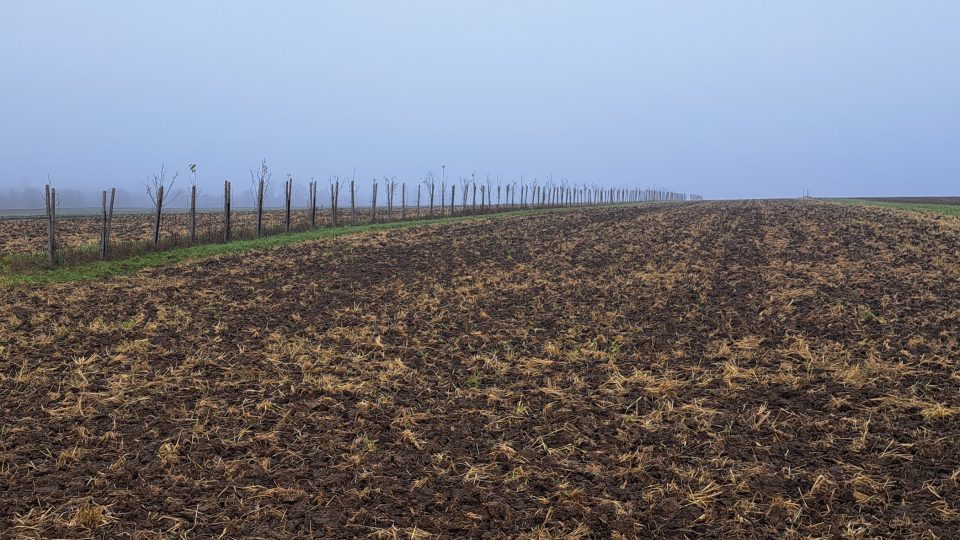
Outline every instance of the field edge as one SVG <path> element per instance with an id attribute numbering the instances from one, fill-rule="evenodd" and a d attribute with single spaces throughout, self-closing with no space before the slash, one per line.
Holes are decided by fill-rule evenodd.
<path id="1" fill-rule="evenodd" d="M 842 205 L 869 206 L 915 212 L 930 213 L 960 218 L 960 205 L 911 203 L 888 201 L 879 201 L 855 198 L 825 198 L 817 200 Z"/>
<path id="2" fill-rule="evenodd" d="M 433 226 L 488 219 L 502 219 L 593 208 L 606 208 L 647 205 L 650 201 L 618 205 L 562 207 L 539 209 L 527 209 L 488 214 L 471 215 L 345 226 L 333 228 L 322 228 L 299 232 L 274 235 L 260 238 L 223 243 L 205 244 L 149 253 L 121 259 L 95 262 L 28 273 L 13 273 L 0 276 L 0 287 L 7 287 L 89 281 L 131 274 L 143 269 L 167 266 L 180 263 L 197 261 L 221 255 L 260 250 L 321 240 L 346 235 L 403 228 Z"/>

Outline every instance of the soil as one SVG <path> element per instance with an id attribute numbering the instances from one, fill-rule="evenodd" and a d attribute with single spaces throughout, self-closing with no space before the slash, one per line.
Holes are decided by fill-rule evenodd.
<path id="1" fill-rule="evenodd" d="M 137 537 L 611 538 L 950 538 L 960 529 L 960 220 L 932 215 L 799 200 L 673 204 L 582 210 L 367 233 L 154 269 L 108 281 L 0 289 L 0 537 Z"/>

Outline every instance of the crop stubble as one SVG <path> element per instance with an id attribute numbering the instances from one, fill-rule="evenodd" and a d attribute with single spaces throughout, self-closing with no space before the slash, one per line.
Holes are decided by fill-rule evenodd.
<path id="1" fill-rule="evenodd" d="M 951 537 L 960 527 L 960 345 L 960 222 L 953 219 L 807 201 L 704 203 L 587 210 L 366 234 L 156 269 L 107 282 L 0 290 L 0 530 L 12 536 L 157 535 L 372 537 L 619 537 L 700 535 L 710 537 Z"/>

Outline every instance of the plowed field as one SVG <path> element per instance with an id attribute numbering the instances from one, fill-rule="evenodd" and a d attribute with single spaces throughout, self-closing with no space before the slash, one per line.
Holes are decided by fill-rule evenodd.
<path id="1" fill-rule="evenodd" d="M 0 537 L 302 537 L 447 538 L 474 537 L 951 538 L 960 525 L 960 219 L 810 201 L 702 203 L 580 210 L 362 234 L 146 271 L 110 281 L 0 290 Z"/>

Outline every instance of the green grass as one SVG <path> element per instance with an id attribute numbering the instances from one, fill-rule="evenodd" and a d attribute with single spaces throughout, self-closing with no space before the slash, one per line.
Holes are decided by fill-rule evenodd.
<path id="1" fill-rule="evenodd" d="M 829 202 L 848 205 L 864 205 L 873 206 L 911 211 L 936 213 L 949 216 L 960 217 L 960 205 L 927 204 L 913 203 L 907 203 L 888 201 L 876 201 L 860 199 L 823 199 Z"/>
<path id="2" fill-rule="evenodd" d="M 550 209 L 520 210 L 491 214 L 450 217 L 434 219 L 359 225 L 355 226 L 316 229 L 303 232 L 284 234 L 227 243 L 207 244 L 148 253 L 121 259 L 88 263 L 80 265 L 41 270 L 27 273 L 18 273 L 0 265 L 0 286 L 60 283 L 92 280 L 127 274 L 143 269 L 202 259 L 219 255 L 249 251 L 294 244 L 349 234 L 419 226 L 428 226 L 484 219 L 497 219 L 534 214 L 571 210 L 571 208 L 552 208 Z"/>

